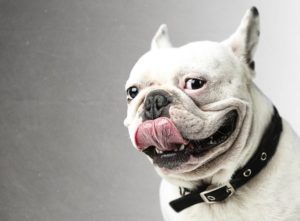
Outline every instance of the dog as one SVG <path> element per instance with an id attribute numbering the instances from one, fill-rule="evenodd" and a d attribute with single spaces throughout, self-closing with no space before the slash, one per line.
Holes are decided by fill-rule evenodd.
<path id="1" fill-rule="evenodd" d="M 259 13 L 256 7 L 248 9 L 236 31 L 227 39 L 221 42 L 201 41 L 192 43 L 176 48 L 172 46 L 166 25 L 161 25 L 152 40 L 150 51 L 143 55 L 134 66 L 126 83 L 128 110 L 124 125 L 128 127 L 130 138 L 135 148 L 147 156 L 162 179 L 160 190 L 160 202 L 164 221 L 229 221 L 255 221 L 275 221 L 300 220 L 300 142 L 298 137 L 286 121 L 282 119 L 273 104 L 257 87 L 253 81 L 255 74 L 254 54 L 259 40 Z"/>

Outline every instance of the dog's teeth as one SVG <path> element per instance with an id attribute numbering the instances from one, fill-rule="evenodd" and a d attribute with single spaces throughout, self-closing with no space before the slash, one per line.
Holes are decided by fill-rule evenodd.
<path id="1" fill-rule="evenodd" d="M 215 142 L 213 136 L 212 136 L 208 138 L 210 139 L 209 140 L 208 144 L 212 145 L 216 143 Z"/>
<path id="2" fill-rule="evenodd" d="M 181 151 L 185 149 L 185 145 L 183 144 L 182 144 L 179 149 Z"/>
<path id="3" fill-rule="evenodd" d="M 156 148 L 155 149 L 156 153 L 160 154 L 164 152 Z"/>
<path id="4" fill-rule="evenodd" d="M 211 141 L 210 139 L 209 144 L 212 145 L 216 144 L 216 141 L 212 140 Z"/>

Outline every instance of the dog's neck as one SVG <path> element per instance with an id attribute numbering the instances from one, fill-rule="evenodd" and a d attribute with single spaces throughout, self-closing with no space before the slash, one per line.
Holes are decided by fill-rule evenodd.
<path id="1" fill-rule="evenodd" d="M 273 111 L 273 105 L 269 99 L 263 94 L 257 86 L 253 83 L 249 88 L 251 96 L 253 113 L 251 129 L 250 131 L 249 138 L 244 148 L 237 166 L 240 167 L 244 166 L 253 155 L 257 148 L 264 132 L 266 127 L 268 126 L 272 117 Z M 251 134 L 253 134 L 253 136 L 250 135 Z"/>

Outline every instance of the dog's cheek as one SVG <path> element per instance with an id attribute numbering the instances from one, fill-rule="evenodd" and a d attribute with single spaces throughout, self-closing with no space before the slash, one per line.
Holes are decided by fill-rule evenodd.
<path id="1" fill-rule="evenodd" d="M 202 130 L 203 128 L 204 122 L 200 119 L 188 111 L 183 108 L 174 107 L 170 107 L 170 116 L 172 120 L 175 124 L 178 130 L 181 132 L 183 137 L 190 139 L 197 139 L 197 137 Z"/>
<path id="2" fill-rule="evenodd" d="M 220 87 L 220 85 L 214 83 L 210 83 L 202 90 L 184 90 L 185 94 L 191 99 L 198 108 L 201 108 L 201 106 L 211 103 L 213 103 L 223 99 L 223 93 Z"/>
<path id="3" fill-rule="evenodd" d="M 230 98 L 234 97 L 240 99 L 244 99 L 248 98 L 247 94 L 245 94 L 245 90 L 247 93 L 247 85 L 243 82 L 240 81 L 242 80 L 233 80 L 227 79 L 223 81 L 217 81 L 208 85 L 208 86 L 205 91 L 196 92 L 198 91 L 196 91 L 188 92 L 188 95 L 199 108 L 200 108 L 205 105 L 221 101 Z"/>

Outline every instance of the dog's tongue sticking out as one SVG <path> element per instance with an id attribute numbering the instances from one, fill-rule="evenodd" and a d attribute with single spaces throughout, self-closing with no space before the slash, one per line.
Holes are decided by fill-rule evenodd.
<path id="1" fill-rule="evenodd" d="M 154 120 L 149 120 L 142 123 L 138 128 L 135 135 L 135 141 L 139 150 L 144 150 L 150 146 L 154 146 L 158 149 L 162 151 L 166 151 L 173 150 L 182 144 L 187 144 L 188 142 L 183 138 L 178 130 L 173 123 L 169 118 L 161 117 Z"/>

